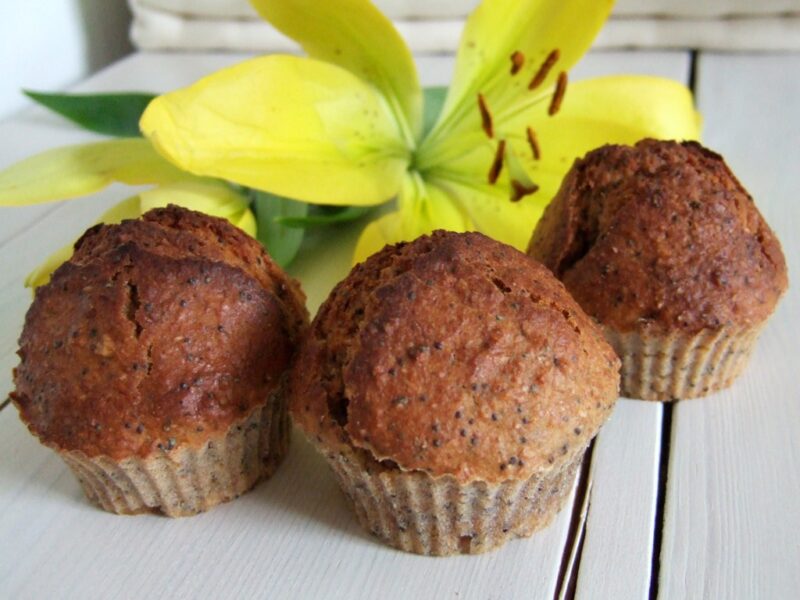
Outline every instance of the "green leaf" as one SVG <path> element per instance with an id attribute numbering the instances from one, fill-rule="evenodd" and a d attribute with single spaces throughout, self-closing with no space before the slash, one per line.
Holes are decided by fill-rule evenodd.
<path id="1" fill-rule="evenodd" d="M 438 119 L 445 101 L 447 93 L 447 86 L 437 86 L 435 87 L 428 87 L 423 89 L 423 139 L 433 127 Z"/>
<path id="2" fill-rule="evenodd" d="M 344 207 L 310 206 L 314 212 L 305 216 L 287 216 L 275 218 L 275 222 L 289 228 L 306 228 L 318 226 L 325 226 L 348 222 L 355 220 L 365 215 L 371 211 L 373 207 L 352 206 Z"/>
<path id="3" fill-rule="evenodd" d="M 139 120 L 146 107 L 156 95 L 145 93 L 70 94 L 46 93 L 23 90 L 26 95 L 38 103 L 89 130 L 102 134 L 119 137 L 131 137 L 140 136 Z"/>
<path id="4" fill-rule="evenodd" d="M 291 200 L 262 191 L 252 190 L 253 208 L 256 215 L 257 229 L 257 238 L 265 247 L 272 258 L 282 267 L 288 266 L 295 257 L 300 247 L 305 233 L 304 229 L 286 227 L 278 220 L 284 218 L 301 218 L 306 215 L 309 207 L 307 203 Z"/>

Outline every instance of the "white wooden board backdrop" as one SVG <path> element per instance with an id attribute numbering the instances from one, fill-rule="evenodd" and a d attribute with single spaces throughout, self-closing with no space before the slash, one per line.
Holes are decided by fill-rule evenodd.
<path id="1" fill-rule="evenodd" d="M 190 519 L 172 520 L 156 516 L 116 517 L 90 506 L 64 464 L 26 432 L 11 405 L 0 411 L 0 598 L 137 598 L 141 597 L 400 598 L 645 598 L 655 593 L 664 598 L 796 598 L 800 587 L 800 508 L 800 443 L 792 430 L 800 421 L 800 401 L 791 376 L 800 368 L 796 347 L 798 324 L 797 297 L 791 291 L 763 336 L 750 369 L 732 390 L 710 399 L 677 404 L 665 432 L 661 405 L 622 400 L 596 441 L 574 506 L 568 506 L 547 530 L 484 556 L 435 559 L 408 555 L 386 548 L 361 532 L 324 464 L 298 434 L 288 459 L 276 476 L 239 500 Z M 800 94 L 799 56 L 701 55 L 695 65 L 700 107 L 706 117 L 706 143 L 726 155 L 780 237 L 796 279 L 800 150 L 800 123 L 795 105 Z M 72 240 L 107 206 L 131 192 L 116 185 L 88 200 L 2 211 L 0 233 L 0 395 L 10 392 L 17 338 L 30 297 L 21 280 L 47 253 Z M 80 90 L 166 90 L 183 84 L 242 57 L 213 55 L 138 54 L 115 65 L 76 88 Z M 93 137 L 40 110 L 32 109 L 0 125 L 0 167 L 43 149 Z M 322 246 L 312 237 L 292 270 L 304 283 L 312 311 L 346 271 L 357 230 L 342 227 Z M 572 73 L 574 78 L 626 72 L 655 74 L 689 82 L 691 53 L 593 53 Z M 447 83 L 453 60 L 444 57 L 420 61 L 425 84 Z M 658 484 L 662 449 L 668 448 L 669 479 Z M 654 563 L 654 547 L 662 550 Z"/>
<path id="2" fill-rule="evenodd" d="M 800 55 L 701 55 L 697 72 L 697 97 L 706 121 L 706 142 L 722 151 L 781 240 L 789 265 L 790 289 L 761 338 L 748 370 L 735 386 L 702 402 L 681 402 L 674 408 L 660 588 L 668 598 L 800 598 L 800 408 L 800 393 L 795 378 L 800 370 L 800 306 L 798 302 L 800 236 Z"/>

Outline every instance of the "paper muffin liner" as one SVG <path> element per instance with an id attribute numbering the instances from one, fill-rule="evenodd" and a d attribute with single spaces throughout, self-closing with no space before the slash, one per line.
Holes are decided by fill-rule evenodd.
<path id="1" fill-rule="evenodd" d="M 745 367 L 760 332 L 760 328 L 740 329 L 722 327 L 716 330 L 705 330 L 694 336 L 675 334 L 664 337 L 641 335 L 637 333 L 619 333 L 605 328 L 605 336 L 622 361 L 621 376 L 621 396 L 658 401 L 670 401 L 704 396 L 729 386 Z"/>
<path id="2" fill-rule="evenodd" d="M 193 515 L 235 498 L 249 490 L 261 479 L 272 475 L 288 450 L 291 431 L 284 394 L 280 393 L 255 410 L 245 419 L 232 425 L 224 434 L 212 437 L 200 447 L 179 447 L 169 451 L 160 451 L 143 458 L 135 457 L 117 461 L 105 456 L 89 457 L 80 451 L 59 451 L 60 455 L 79 480 L 88 498 L 107 511 L 120 514 L 155 512 L 174 517 Z"/>
<path id="3" fill-rule="evenodd" d="M 404 551 L 425 555 L 477 554 L 495 549 L 511 539 L 530 536 L 533 532 L 548 525 L 563 506 L 571 490 L 585 450 L 579 452 L 564 465 L 519 481 L 512 480 L 497 484 L 480 481 L 460 483 L 452 476 L 435 478 L 423 472 L 387 468 L 362 452 L 349 449 L 342 452 L 325 452 L 326 457 L 352 506 L 362 527 L 390 545 Z"/>

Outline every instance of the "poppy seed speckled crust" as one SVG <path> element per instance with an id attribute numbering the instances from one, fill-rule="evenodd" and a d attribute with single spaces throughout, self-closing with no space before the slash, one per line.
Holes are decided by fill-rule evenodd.
<path id="1" fill-rule="evenodd" d="M 644 140 L 632 147 L 611 145 L 594 150 L 575 163 L 553 201 L 548 206 L 533 235 L 528 253 L 553 271 L 560 278 L 586 312 L 620 333 L 645 330 L 662 333 L 677 330 L 691 334 L 724 326 L 751 327 L 764 323 L 787 287 L 787 269 L 780 245 L 748 194 L 719 156 L 694 142 Z"/>
<path id="2" fill-rule="evenodd" d="M 409 243 L 387 247 L 357 267 L 336 287 L 318 313 L 292 375 L 291 409 L 295 420 L 309 436 L 328 447 L 351 446 L 378 460 L 390 460 L 404 470 L 420 470 L 435 477 L 449 475 L 463 482 L 523 479 L 553 464 L 547 459 L 553 457 L 559 466 L 583 450 L 608 415 L 617 397 L 619 362 L 597 328 L 546 269 L 514 249 L 476 233 L 460 234 L 438 232 Z"/>
<path id="3" fill-rule="evenodd" d="M 534 231 L 528 253 L 554 271 L 586 311 L 597 319 L 623 362 L 622 391 L 625 396 L 663 401 L 702 396 L 730 385 L 744 368 L 760 331 L 788 286 L 787 271 L 780 244 L 749 196 L 720 156 L 694 142 L 644 140 L 633 146 L 603 146 L 575 163 Z"/>
<path id="4" fill-rule="evenodd" d="M 23 421 L 42 442 L 60 452 L 71 466 L 88 476 L 93 469 L 82 462 L 98 460 L 99 468 L 129 460 L 141 461 L 145 470 L 194 460 L 186 452 L 202 452 L 209 442 L 261 458 L 252 463 L 240 458 L 236 464 L 254 466 L 248 473 L 238 473 L 239 485 L 219 501 L 245 491 L 281 457 L 260 451 L 285 452 L 288 429 L 277 430 L 278 421 L 286 421 L 284 381 L 308 319 L 299 285 L 280 271 L 257 242 L 225 221 L 175 207 L 150 211 L 140 219 L 93 227 L 77 242 L 74 256 L 54 273 L 51 282 L 37 290 L 20 339 L 20 363 L 14 374 L 16 389 L 11 395 Z M 163 498 L 146 507 L 105 500 L 128 492 L 103 494 L 103 507 L 119 513 L 155 509 L 171 514 L 191 514 L 208 507 L 196 493 L 192 505 L 174 506 Z M 195 456 L 212 466 L 225 458 L 213 452 Z M 243 421 L 266 428 L 249 434 L 240 430 Z M 156 461 L 169 454 L 173 461 Z"/>
<path id="5" fill-rule="evenodd" d="M 389 246 L 356 267 L 323 304 L 302 347 L 290 380 L 290 407 L 295 421 L 325 455 L 363 527 L 397 549 L 428 555 L 487 552 L 514 538 L 528 536 L 551 521 L 566 499 L 587 445 L 609 413 L 617 397 L 619 362 L 597 328 L 546 269 L 514 249 L 476 233 L 458 234 L 439 231 L 409 243 Z"/>

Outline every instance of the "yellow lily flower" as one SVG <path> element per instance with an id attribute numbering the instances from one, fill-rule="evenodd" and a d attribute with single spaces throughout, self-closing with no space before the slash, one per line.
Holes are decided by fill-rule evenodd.
<path id="1" fill-rule="evenodd" d="M 124 219 L 136 218 L 152 208 L 175 204 L 228 219 L 251 235 L 255 235 L 256 224 L 247 199 L 227 184 L 210 179 L 196 177 L 180 170 L 162 158 L 147 140 L 137 138 L 99 142 L 54 149 L 22 161 L 0 172 L 0 206 L 20 206 L 73 198 L 93 193 L 115 182 L 133 185 L 156 184 L 156 186 L 127 199 L 111 208 L 99 218 L 98 223 L 117 223 Z M 73 248 L 72 243 L 54 252 L 25 279 L 26 287 L 35 288 L 48 282 L 52 272 L 72 255 Z"/>
<path id="2" fill-rule="evenodd" d="M 357 245 L 354 260 L 361 260 L 385 244 L 414 238 L 435 228 L 479 231 L 523 249 L 535 224 L 575 158 L 604 143 L 632 143 L 644 137 L 690 139 L 698 137 L 699 121 L 688 89 L 672 81 L 651 77 L 607 77 L 567 85 L 567 72 L 587 50 L 614 5 L 610 0 L 485 0 L 468 19 L 459 48 L 454 78 L 437 121 L 428 132 L 423 132 L 422 94 L 410 52 L 393 25 L 367 0 L 251 0 L 264 19 L 301 44 L 310 57 L 274 55 L 257 58 L 210 75 L 191 86 L 156 98 L 147 108 L 140 123 L 143 132 L 169 161 L 196 175 L 216 177 L 297 200 L 334 205 L 375 205 L 397 198 L 396 209 L 368 224 Z"/>

